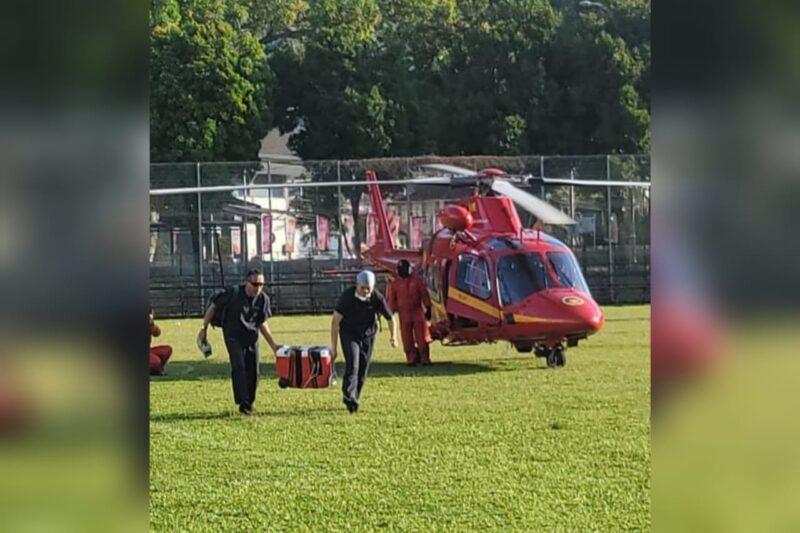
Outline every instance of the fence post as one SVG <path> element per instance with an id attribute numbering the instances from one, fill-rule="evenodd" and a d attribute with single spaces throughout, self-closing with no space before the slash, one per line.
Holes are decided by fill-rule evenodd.
<path id="1" fill-rule="evenodd" d="M 340 270 L 343 266 L 343 250 L 345 239 L 344 232 L 344 228 L 342 216 L 341 195 L 342 195 L 340 183 L 337 187 L 337 220 L 339 228 L 338 264 Z M 336 160 L 337 170 L 337 182 L 341 183 L 341 174 L 340 161 Z"/>
<path id="2" fill-rule="evenodd" d="M 543 178 L 545 177 L 544 174 L 544 156 L 540 156 L 540 178 L 542 178 L 540 183 L 541 183 L 540 187 L 541 199 L 546 202 L 545 191 L 545 186 Z"/>
<path id="3" fill-rule="evenodd" d="M 574 185 L 570 185 L 569 198 L 569 206 L 570 212 L 569 214 L 571 219 L 575 220 L 575 189 Z M 574 248 L 576 244 L 575 233 L 575 227 L 573 226 L 569 228 L 570 242 L 570 248 Z M 574 180 L 575 176 L 574 167 L 570 171 L 570 180 Z"/>
<path id="4" fill-rule="evenodd" d="M 404 189 L 406 202 L 407 226 L 407 234 L 406 249 L 410 249 L 411 236 L 413 230 L 412 226 L 413 212 L 411 200 L 409 192 L 409 185 L 405 185 Z M 406 176 L 411 177 L 411 173 L 409 160 L 406 158 Z M 398 232 L 398 242 L 399 240 L 399 230 Z"/>
<path id="5" fill-rule="evenodd" d="M 268 208 L 270 215 L 270 224 L 269 247 L 269 261 L 270 259 L 269 275 L 270 285 L 272 285 L 274 276 L 273 267 L 273 240 L 272 236 L 274 233 L 273 229 L 275 223 L 272 206 L 272 190 L 271 186 L 268 190 Z M 267 168 L 268 184 L 272 185 L 271 166 L 271 161 L 267 159 Z"/>
<path id="6" fill-rule="evenodd" d="M 203 246 L 202 223 L 202 193 L 198 190 L 197 197 L 197 218 L 198 240 L 198 273 L 200 300 L 200 312 L 204 313 L 205 296 L 203 280 Z M 201 167 L 199 161 L 196 164 L 196 183 L 198 188 L 201 187 Z"/>
<path id="7" fill-rule="evenodd" d="M 638 191 L 631 191 L 630 197 L 631 201 L 630 203 L 632 231 L 632 264 L 637 264 L 638 262 L 637 244 L 636 223 L 636 201 L 639 199 L 634 196 L 638 196 Z M 630 258 L 628 263 L 631 264 Z"/>
<path id="8" fill-rule="evenodd" d="M 320 214 L 316 213 L 313 218 L 312 224 L 313 232 L 313 240 L 310 249 L 310 257 L 314 257 L 313 256 L 321 251 L 318 249 L 319 237 L 319 228 L 317 222 L 319 215 Z M 319 206 L 319 188 L 314 188 L 314 199 L 311 204 L 313 206 Z"/>
<path id="9" fill-rule="evenodd" d="M 612 189 L 609 185 L 607 188 L 607 223 L 608 229 L 607 233 L 608 245 L 608 261 L 609 283 L 609 296 L 612 303 L 616 303 L 615 292 L 614 261 L 613 250 L 613 245 L 611 239 L 611 220 L 612 210 L 611 193 Z M 606 154 L 606 180 L 611 181 L 610 162 L 610 156 Z"/>
<path id="10" fill-rule="evenodd" d="M 249 253 L 248 232 L 248 223 L 246 214 L 242 214 L 243 226 L 242 231 L 243 251 L 242 249 L 243 262 L 242 260 L 243 268 L 243 274 L 248 271 L 248 257 Z M 246 205 L 248 195 L 247 186 L 248 182 L 246 168 L 243 172 L 242 177 L 244 189 L 243 190 L 243 201 Z"/>
<path id="11" fill-rule="evenodd" d="M 314 298 L 314 287 L 313 264 L 313 255 L 309 255 L 308 276 L 309 298 L 309 302 L 311 305 L 313 314 L 317 312 L 317 303 Z"/>
<path id="12" fill-rule="evenodd" d="M 342 199 L 342 192 L 341 185 L 337 185 L 337 199 L 339 231 L 340 235 L 338 255 L 338 268 L 341 272 L 343 268 L 343 250 L 346 242 L 345 229 L 343 222 L 341 199 Z M 337 170 L 337 181 L 341 184 L 341 160 L 336 160 Z M 341 273 L 337 276 L 339 281 L 336 287 L 338 291 L 337 296 L 343 291 L 342 278 Z"/>

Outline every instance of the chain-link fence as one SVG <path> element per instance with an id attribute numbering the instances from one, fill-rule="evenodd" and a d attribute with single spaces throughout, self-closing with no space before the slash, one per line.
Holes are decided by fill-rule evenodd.
<path id="1" fill-rule="evenodd" d="M 150 252 L 150 298 L 158 316 L 199 316 L 209 296 L 226 285 L 240 282 L 249 268 L 260 268 L 265 274 L 274 310 L 280 313 L 307 313 L 328 312 L 360 263 L 358 254 L 374 240 L 375 226 L 364 186 L 298 187 L 297 183 L 364 181 L 366 170 L 374 170 L 381 181 L 425 175 L 424 164 L 443 163 L 476 170 L 497 166 L 510 174 L 582 180 L 648 181 L 650 160 L 648 155 L 617 156 L 431 157 L 337 161 L 266 160 L 261 162 L 152 164 L 150 169 L 151 189 L 184 187 L 277 184 L 285 187 L 233 191 L 151 195 Z M 571 246 L 583 268 L 592 293 L 600 304 L 648 302 L 650 291 L 650 190 L 640 187 L 547 185 L 534 181 L 528 190 L 571 215 L 578 223 L 572 227 L 553 227 L 552 234 Z M 464 195 L 464 190 L 422 185 L 381 186 L 391 227 L 401 248 L 417 248 L 438 228 L 437 213 L 446 204 Z M 530 227 L 532 218 L 520 209 L 523 223 Z"/>

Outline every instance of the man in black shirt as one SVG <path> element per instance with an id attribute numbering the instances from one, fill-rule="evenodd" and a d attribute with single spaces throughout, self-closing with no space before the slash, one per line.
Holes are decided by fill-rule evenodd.
<path id="1" fill-rule="evenodd" d="M 371 359 L 377 327 L 376 315 L 380 312 L 388 321 L 392 347 L 397 347 L 396 326 L 384 297 L 375 287 L 375 274 L 367 270 L 358 273 L 356 286 L 347 288 L 341 295 L 334 311 L 331 326 L 331 348 L 333 361 L 337 356 L 337 336 L 341 337 L 341 342 L 346 364 L 342 387 L 343 401 L 352 414 L 358 410 L 360 394 L 364 384 Z"/>
<path id="2" fill-rule="evenodd" d="M 252 414 L 258 380 L 259 355 L 258 350 L 258 336 L 259 330 L 275 353 L 280 346 L 274 341 L 266 320 L 271 316 L 269 296 L 263 291 L 264 275 L 258 270 L 254 269 L 247 273 L 245 285 L 230 287 L 215 297 L 205 314 L 203 321 L 203 326 L 198 335 L 200 341 L 206 340 L 208 326 L 216 312 L 223 311 L 222 325 L 224 340 L 230 358 L 232 383 L 235 403 L 239 405 L 239 411 L 244 414 Z"/>

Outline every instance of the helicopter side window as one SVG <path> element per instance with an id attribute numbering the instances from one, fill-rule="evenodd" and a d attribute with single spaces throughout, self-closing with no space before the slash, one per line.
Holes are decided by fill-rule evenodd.
<path id="1" fill-rule="evenodd" d="M 487 299 L 491 294 L 487 263 L 483 258 L 473 255 L 461 255 L 459 259 L 456 275 L 456 287 L 461 290 L 482 299 Z"/>
<path id="2" fill-rule="evenodd" d="M 550 279 L 541 256 L 537 253 L 520 253 L 504 256 L 498 262 L 498 273 L 497 277 L 501 302 L 503 306 L 515 304 L 532 294 L 547 288 L 553 283 Z"/>
<path id="3" fill-rule="evenodd" d="M 571 253 L 563 252 L 548 252 L 547 255 L 551 265 L 559 280 L 559 283 L 564 287 L 572 288 L 590 294 L 589 289 L 578 265 L 577 261 Z"/>

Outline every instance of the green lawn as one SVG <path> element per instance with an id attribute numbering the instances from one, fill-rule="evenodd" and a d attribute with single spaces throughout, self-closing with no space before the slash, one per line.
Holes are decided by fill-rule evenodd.
<path id="1" fill-rule="evenodd" d="M 447 349 L 437 343 L 432 346 L 432 368 L 406 368 L 400 350 L 391 348 L 385 330 L 380 336 L 359 412 L 350 416 L 342 404 L 339 388 L 306 391 L 278 388 L 271 354 L 262 341 L 262 374 L 255 417 L 243 418 L 233 405 L 227 357 L 219 330 L 209 334 L 216 353 L 204 361 L 193 343 L 200 320 L 158 320 L 164 334 L 159 340 L 176 348 L 166 376 L 151 380 L 151 440 L 150 523 L 153 530 L 410 530 L 650 530 L 649 306 L 606 308 L 607 324 L 601 332 L 567 352 L 567 367 L 547 370 L 543 360 L 517 353 L 505 343 Z M 269 321 L 278 343 L 327 344 L 329 337 L 329 316 L 276 317 Z"/>

